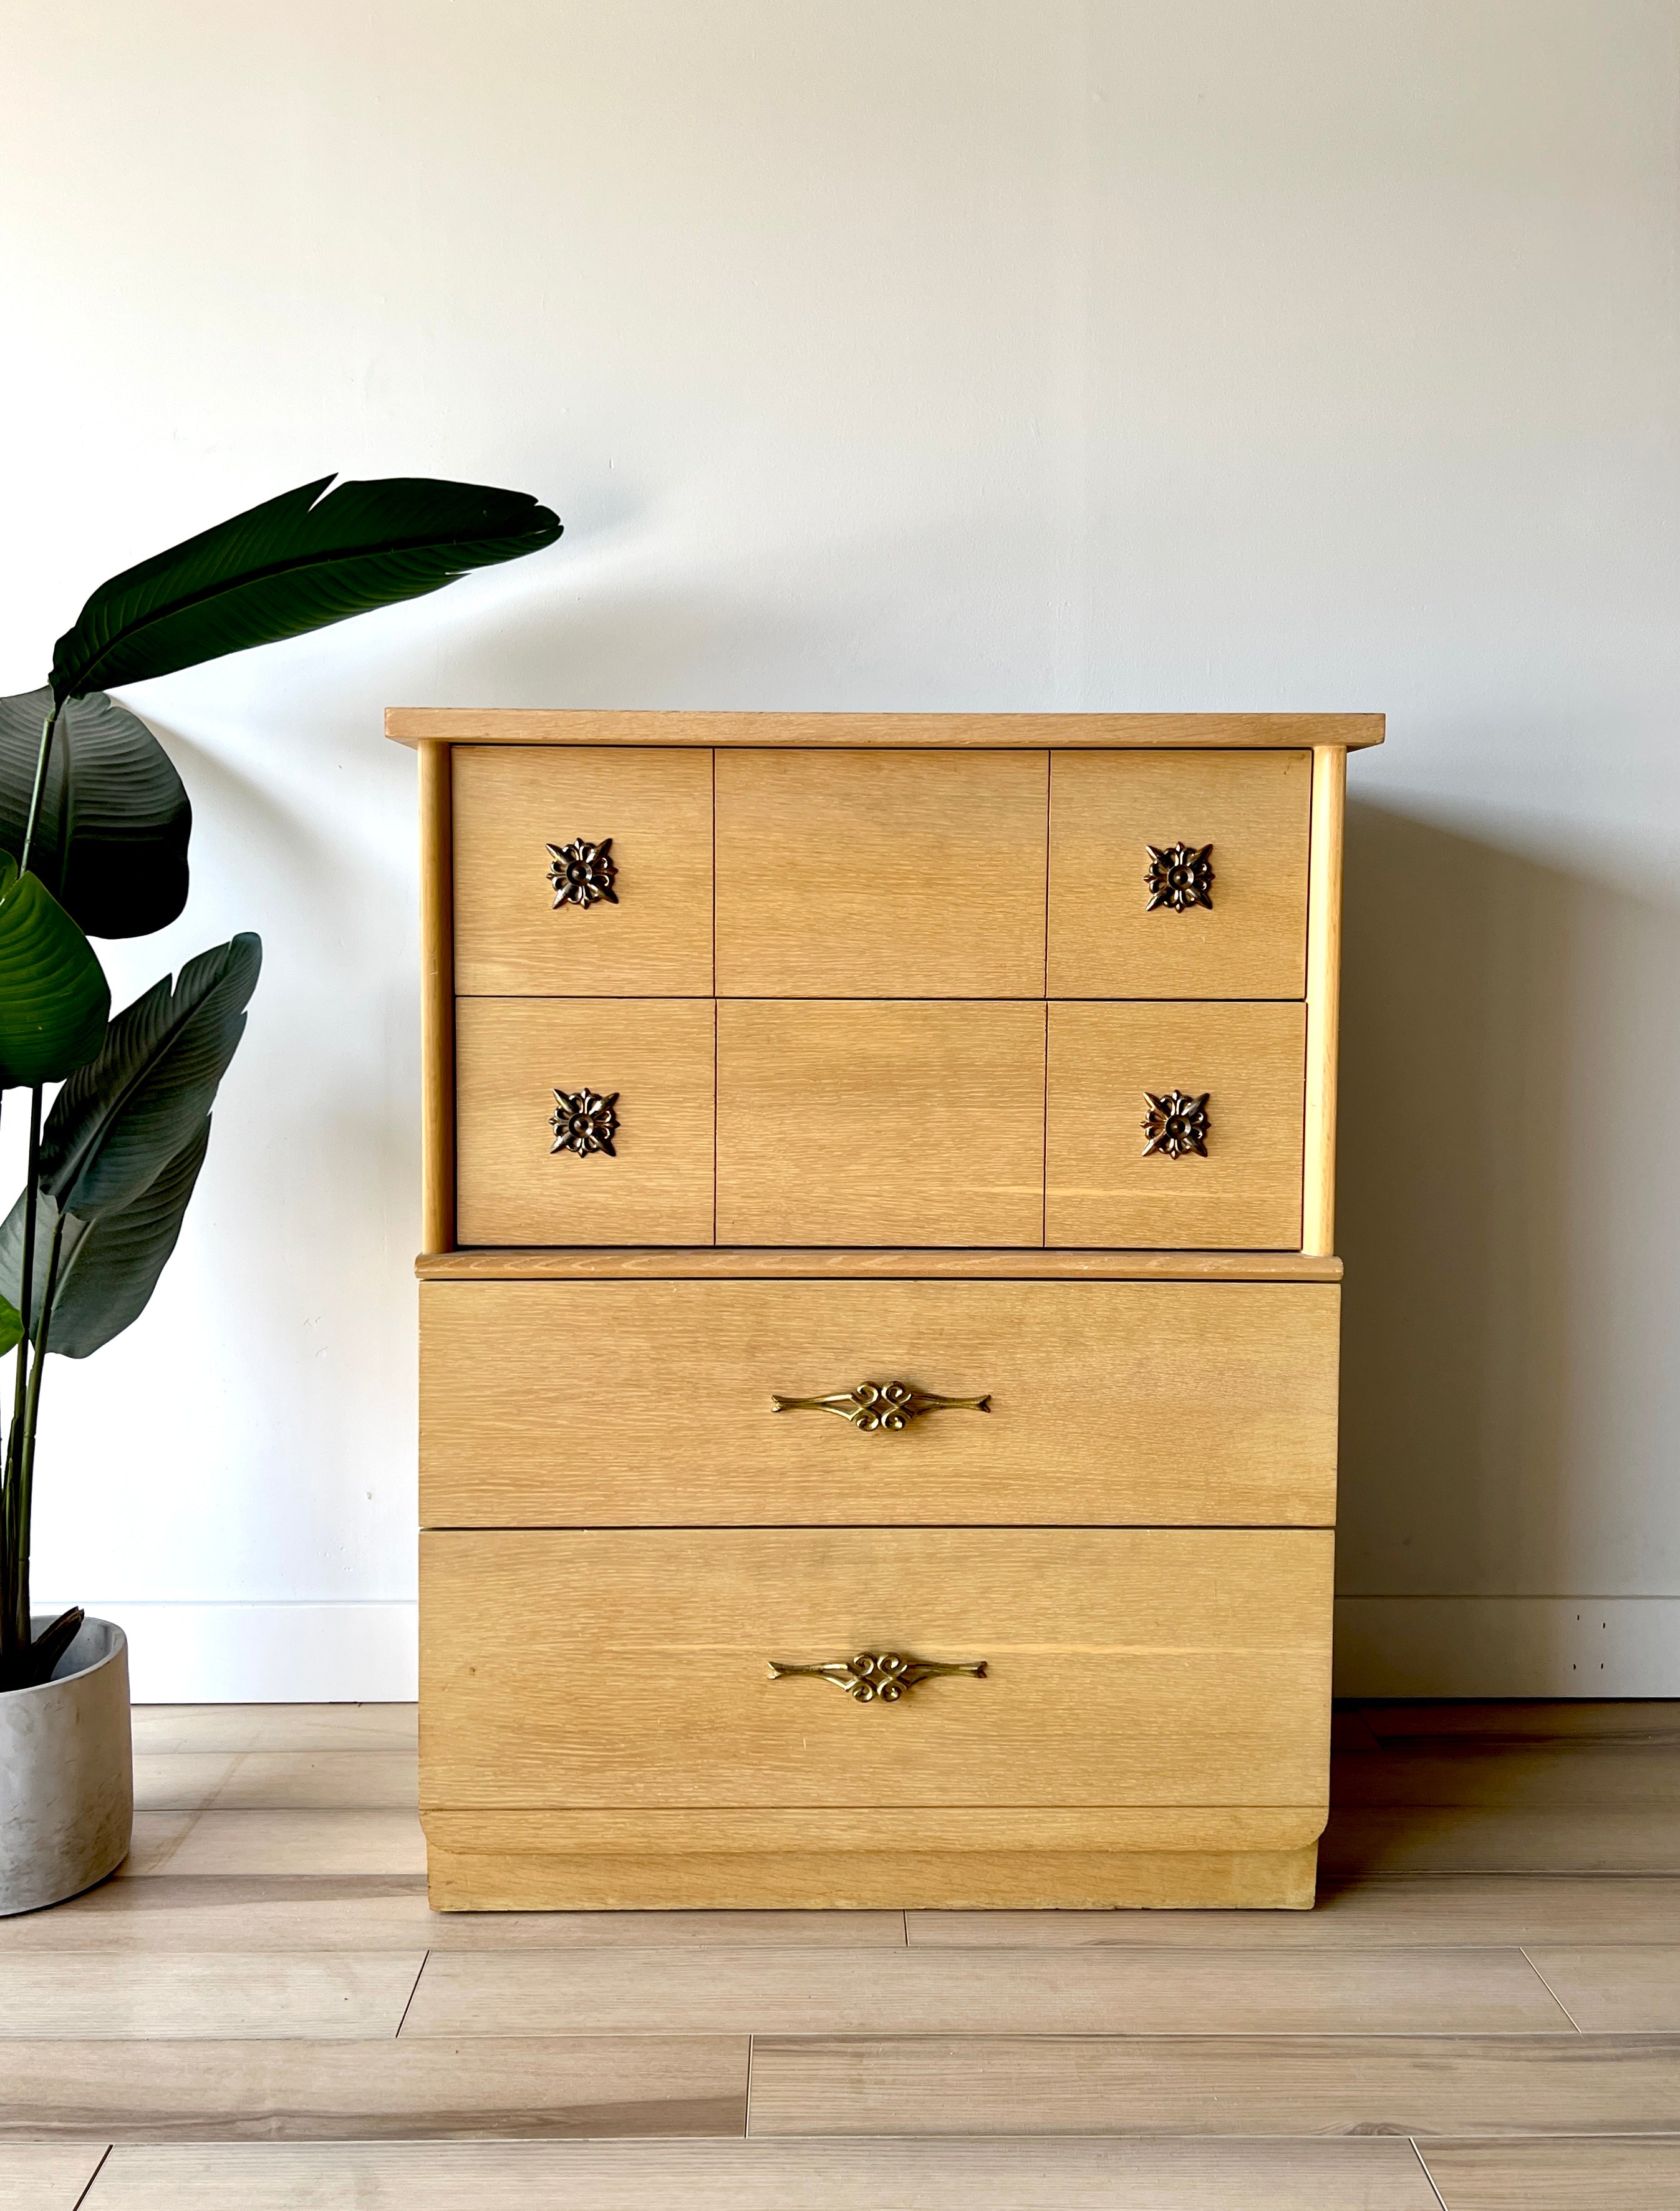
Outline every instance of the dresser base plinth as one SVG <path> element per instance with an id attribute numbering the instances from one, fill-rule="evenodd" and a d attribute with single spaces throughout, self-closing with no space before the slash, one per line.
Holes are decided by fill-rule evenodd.
<path id="1" fill-rule="evenodd" d="M 572 1911 L 718 1909 L 977 1909 L 997 1908 L 1311 1909 L 1314 1900 L 1317 1844 L 1271 1851 L 833 1851 L 791 1859 L 781 1852 L 661 1852 L 646 1856 L 467 1852 L 428 1845 L 428 1898 L 436 1911 Z"/>

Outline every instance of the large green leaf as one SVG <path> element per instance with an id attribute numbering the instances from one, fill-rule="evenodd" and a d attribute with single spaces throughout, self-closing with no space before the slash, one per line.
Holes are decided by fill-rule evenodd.
<path id="1" fill-rule="evenodd" d="M 109 1011 L 110 990 L 98 960 L 81 929 L 33 873 L 20 878 L 12 856 L 0 851 L 0 1087 L 30 1086 L 60 1080 L 100 1051 Z"/>
<path id="2" fill-rule="evenodd" d="M 21 1315 L 18 1306 L 9 1299 L 0 1295 L 0 1356 L 13 1349 L 21 1339 L 22 1332 Z"/>
<path id="3" fill-rule="evenodd" d="M 244 932 L 184 966 L 172 989 L 167 976 L 112 1021 L 98 1057 L 70 1075 L 56 1099 L 42 1134 L 40 1185 L 63 1211 L 90 1221 L 132 1202 L 182 1150 L 207 1115 L 245 1026 L 245 1012 L 262 965 L 258 937 Z"/>
<path id="4" fill-rule="evenodd" d="M 64 1215 L 48 1341 L 49 1350 L 77 1359 L 89 1355 L 124 1330 L 142 1312 L 178 1239 L 183 1219 L 207 1150 L 211 1124 L 208 1114 L 181 1149 L 135 1198 L 88 1221 L 73 1214 Z M 11 1348 L 3 1340 L 4 1314 L 11 1315 L 14 1344 L 21 1333 L 21 1259 L 25 1199 L 21 1195 L 0 1233 L 0 1349 Z M 44 1194 L 38 1212 L 29 1334 L 38 1342 L 51 1238 L 60 1215 L 55 1200 Z"/>
<path id="5" fill-rule="evenodd" d="M 57 641 L 50 682 L 60 700 L 156 676 L 436 591 L 472 570 L 538 551 L 562 534 L 559 519 L 529 494 L 438 480 L 403 478 L 345 482 L 322 498 L 333 479 L 330 475 L 242 513 L 112 578 L 92 594 L 73 628 Z"/>
<path id="6" fill-rule="evenodd" d="M 124 937 L 149 934 L 177 918 L 186 900 L 191 809 L 182 782 L 155 736 L 136 716 L 101 693 L 67 700 L 57 715 L 29 869 L 42 879 L 76 921 L 91 936 Z M 21 854 L 33 784 L 41 729 L 52 704 L 51 691 L 45 688 L 0 699 L 0 846 Z"/>

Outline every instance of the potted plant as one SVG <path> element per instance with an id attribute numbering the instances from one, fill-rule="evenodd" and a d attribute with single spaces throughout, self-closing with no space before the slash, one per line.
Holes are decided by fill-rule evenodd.
<path id="1" fill-rule="evenodd" d="M 537 551 L 560 536 L 559 522 L 528 494 L 422 478 L 333 484 L 330 476 L 240 514 L 113 578 L 95 591 L 57 647 L 46 687 L 0 701 L 0 1092 L 26 1093 L 29 1141 L 25 1187 L 0 1231 L 0 1354 L 16 1352 L 0 1489 L 0 1916 L 74 1895 L 113 1870 L 129 1851 L 133 1801 L 125 1640 L 119 1627 L 72 1608 L 51 1620 L 31 1613 L 30 1511 L 46 1356 L 88 1357 L 140 1316 L 174 1246 L 208 1142 L 214 1098 L 242 1034 L 262 956 L 257 937 L 245 933 L 200 955 L 117 1015 L 89 936 L 143 936 L 174 920 L 187 900 L 190 803 L 172 765 L 144 724 L 107 692 L 435 591 L 471 570 Z"/>

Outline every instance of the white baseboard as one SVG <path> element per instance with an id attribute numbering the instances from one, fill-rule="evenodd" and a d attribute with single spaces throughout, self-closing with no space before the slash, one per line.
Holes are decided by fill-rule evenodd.
<path id="1" fill-rule="evenodd" d="M 1406 1699 L 1680 1698 L 1680 1596 L 1614 1597 L 1343 1596 L 1336 1601 L 1335 1688 L 1343 1696 Z"/>
<path id="2" fill-rule="evenodd" d="M 78 1599 L 90 1614 L 117 1620 L 129 1638 L 131 1695 L 136 1703 L 412 1701 L 417 1693 L 417 1608 L 414 1602 L 179 1602 Z M 45 1598 L 36 1599 L 36 1613 L 63 1609 Z"/>

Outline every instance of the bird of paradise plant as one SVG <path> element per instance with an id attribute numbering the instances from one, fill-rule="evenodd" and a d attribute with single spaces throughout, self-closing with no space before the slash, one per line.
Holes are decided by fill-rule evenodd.
<path id="1" fill-rule="evenodd" d="M 236 516 L 101 584 L 57 646 L 45 687 L 0 701 L 0 1090 L 28 1093 L 26 1186 L 0 1230 L 0 1354 L 15 1349 L 11 1412 L 0 1474 L 0 1693 L 49 1681 L 85 1617 L 75 1606 L 34 1633 L 29 1576 L 32 1503 L 44 1366 L 48 1353 L 86 1358 L 139 1317 L 172 1253 L 208 1143 L 213 1101 L 244 1030 L 262 959 L 259 939 L 245 932 L 201 954 L 111 1019 L 109 987 L 88 936 L 144 936 L 178 918 L 187 899 L 190 803 L 172 765 L 146 724 L 108 692 L 437 591 L 469 571 L 532 554 L 559 538 L 560 522 L 530 495 L 432 479 L 393 479 L 337 484 L 330 475 Z M 61 1085 L 44 1115 L 46 1087 Z"/>

